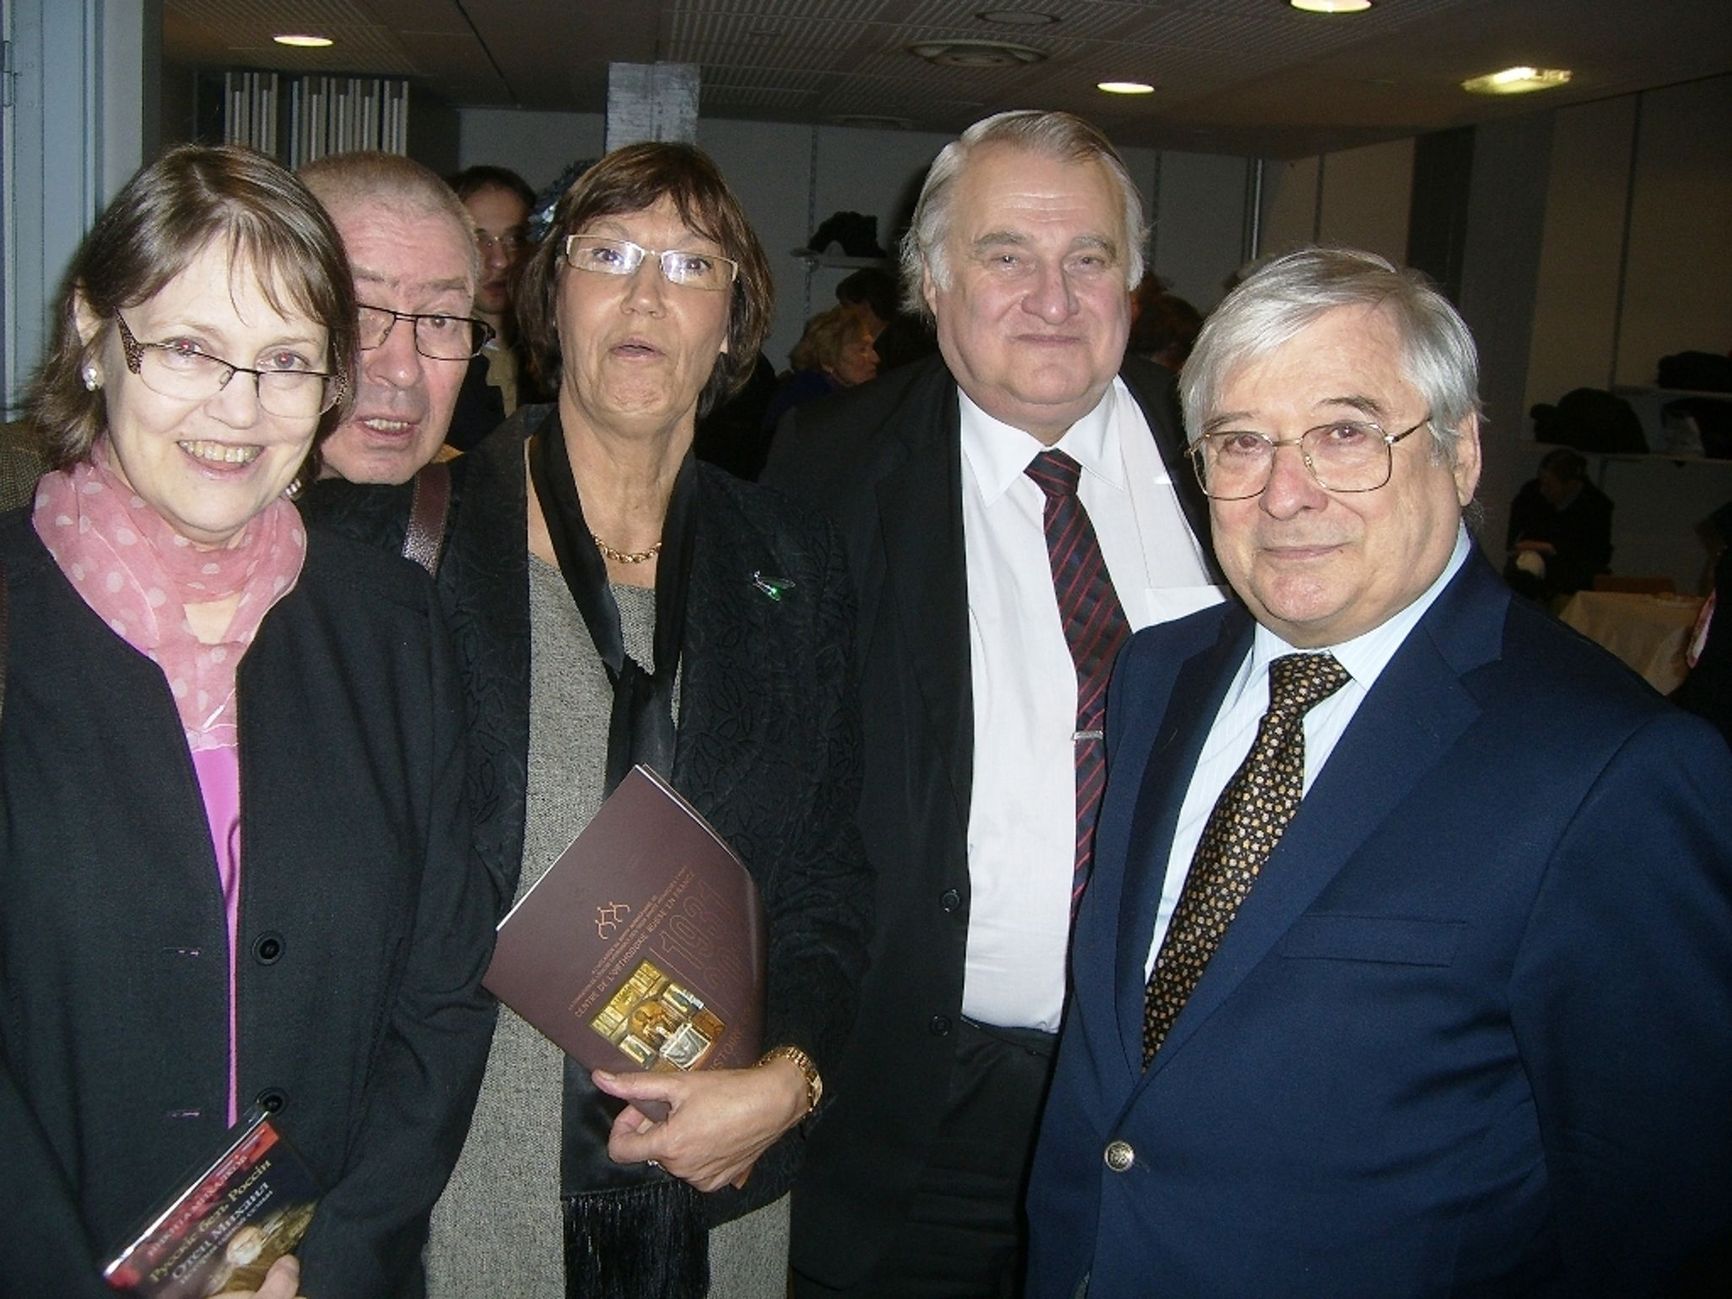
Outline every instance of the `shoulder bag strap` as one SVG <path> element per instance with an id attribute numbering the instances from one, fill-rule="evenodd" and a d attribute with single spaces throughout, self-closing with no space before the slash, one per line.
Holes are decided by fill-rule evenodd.
<path id="1" fill-rule="evenodd" d="M 451 488 L 449 464 L 439 461 L 423 467 L 414 477 L 410 514 L 402 552 L 405 557 L 419 564 L 431 575 L 436 577 L 441 558 L 450 503 Z"/>

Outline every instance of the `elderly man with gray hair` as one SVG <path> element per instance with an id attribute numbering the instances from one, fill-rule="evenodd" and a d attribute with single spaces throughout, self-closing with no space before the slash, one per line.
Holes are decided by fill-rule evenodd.
<path id="1" fill-rule="evenodd" d="M 1181 378 L 1196 477 L 1210 499 L 1216 555 L 1240 600 L 1134 636 L 1119 659 L 1105 728 L 1111 774 L 1097 834 L 1097 871 L 1074 932 L 1070 1005 L 1032 1177 L 1030 1294 L 1044 1299 L 1301 1297 L 1725 1295 L 1732 1230 L 1732 829 L 1725 812 L 1732 756 L 1712 728 L 1670 706 L 1612 657 L 1509 593 L 1463 527 L 1482 464 L 1475 345 L 1456 311 L 1420 278 L 1365 252 L 1308 248 L 1267 264 L 1227 297 L 1205 326 Z"/>
<path id="2" fill-rule="evenodd" d="M 451 432 L 453 413 L 470 362 L 494 331 L 473 313 L 481 266 L 474 225 L 452 189 L 429 169 L 407 158 L 382 152 L 358 151 L 319 158 L 300 169 L 300 178 L 327 210 L 342 237 L 354 277 L 360 320 L 360 364 L 353 412 L 322 445 L 324 472 L 353 482 L 401 484 L 436 457 Z M 481 428 L 465 445 L 491 430 Z"/>
<path id="3" fill-rule="evenodd" d="M 1064 1004 L 1064 964 L 1074 906 L 1087 885 L 1103 770 L 1100 718 L 1113 654 L 1129 631 L 1218 601 L 1203 497 L 1187 468 L 1170 374 L 1126 354 L 1130 290 L 1142 278 L 1143 201 L 1117 153 L 1095 127 L 1066 113 L 1002 113 L 974 125 L 932 164 L 902 254 L 906 298 L 934 319 L 941 356 L 793 412 L 782 424 L 768 478 L 827 510 L 842 532 L 861 599 L 858 663 L 865 714 L 863 830 L 877 876 L 877 930 L 852 1047 L 835 1071 L 835 1105 L 813 1130 L 794 1200 L 793 1257 L 800 1296 L 1010 1295 L 1017 1291 L 1024 1231 L 1020 1206 L 1036 1122 Z"/>

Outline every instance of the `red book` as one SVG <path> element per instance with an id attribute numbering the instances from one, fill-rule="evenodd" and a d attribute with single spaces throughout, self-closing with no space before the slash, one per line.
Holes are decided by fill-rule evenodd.
<path id="1" fill-rule="evenodd" d="M 151 1299 L 196 1299 L 229 1291 L 257 1289 L 275 1259 L 293 1250 L 309 1227 L 320 1191 L 314 1176 L 263 1110 L 253 1109 L 231 1133 L 229 1145 L 215 1161 L 185 1183 L 103 1270 L 110 1288 Z"/>
<path id="2" fill-rule="evenodd" d="M 584 1066 L 618 1072 L 748 1067 L 758 1059 L 763 1031 L 766 937 L 762 905 L 755 882 L 730 847 L 691 805 L 654 772 L 641 764 L 628 773 L 588 825 L 500 922 L 494 956 L 482 983 L 503 1002 Z M 664 1119 L 667 1107 L 639 1101 L 638 1106 L 651 1119 Z"/>

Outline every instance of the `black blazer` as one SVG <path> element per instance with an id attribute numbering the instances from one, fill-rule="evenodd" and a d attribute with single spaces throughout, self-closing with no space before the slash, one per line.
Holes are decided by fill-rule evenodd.
<path id="1" fill-rule="evenodd" d="M 239 669 L 243 857 L 237 945 L 239 1103 L 270 1102 L 326 1190 L 301 1254 L 306 1295 L 370 1298 L 418 1291 L 426 1216 L 456 1160 L 486 1055 L 494 1010 L 477 985 L 492 948 L 490 892 L 468 864 L 458 683 L 430 582 L 410 565 L 314 530 L 298 585 L 269 612 Z M 213 851 L 194 770 L 162 671 L 112 633 L 72 589 L 20 511 L 0 521 L 11 617 L 0 754 L 0 1153 L 0 1295 L 103 1294 L 96 1267 L 196 1165 L 218 1152 L 226 1125 L 227 937 Z"/>
<path id="2" fill-rule="evenodd" d="M 859 669 L 865 720 L 861 824 L 877 878 L 876 931 L 855 1034 L 834 1081 L 839 1098 L 821 1130 L 814 1131 L 796 1198 L 794 1261 L 799 1270 L 838 1287 L 854 1282 L 891 1242 L 935 1134 L 954 1059 L 953 1027 L 960 1016 L 970 888 L 965 835 L 971 798 L 973 729 L 961 490 L 960 410 L 956 383 L 936 356 L 841 395 L 790 411 L 779 431 L 765 479 L 826 509 L 842 531 L 860 599 Z M 1212 572 L 1207 504 L 1187 463 L 1172 378 L 1164 369 L 1128 357 L 1121 375 L 1142 410 Z"/>
<path id="3" fill-rule="evenodd" d="M 778 495 L 699 462 L 694 554 L 681 663 L 680 707 L 672 782 L 736 849 L 759 883 L 769 925 L 766 1042 L 799 1044 L 828 1078 L 850 1026 L 865 959 L 872 889 L 853 813 L 859 793 L 859 717 L 851 667 L 854 604 L 835 530 Z M 525 440 L 551 408 L 524 407 L 480 448 L 452 463 L 452 502 L 438 584 L 449 615 L 467 697 L 471 760 L 468 784 L 476 811 L 478 848 L 504 909 L 512 901 L 521 864 L 529 730 L 529 620 Z M 309 508 L 336 526 L 393 549 L 402 546 L 410 490 L 326 483 L 310 495 Z M 711 1222 L 724 1221 L 783 1193 L 794 1173 L 805 1137 L 801 1127 L 763 1155 L 744 1191 L 725 1190 L 706 1197 Z M 757 575 L 791 580 L 779 601 L 754 584 Z"/>

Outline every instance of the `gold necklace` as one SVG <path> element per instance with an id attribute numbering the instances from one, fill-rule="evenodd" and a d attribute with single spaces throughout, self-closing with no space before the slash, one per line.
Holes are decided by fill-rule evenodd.
<path id="1" fill-rule="evenodd" d="M 625 564 L 640 564 L 655 559 L 662 548 L 663 543 L 659 540 L 646 550 L 638 551 L 621 551 L 612 547 L 592 531 L 591 537 L 598 550 L 609 561 Z"/>

